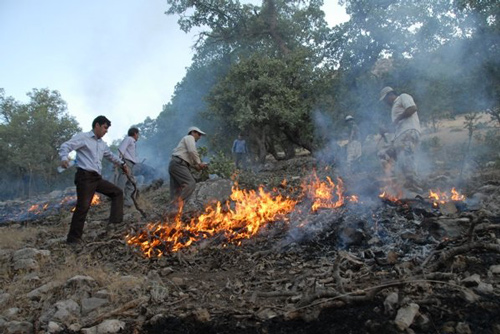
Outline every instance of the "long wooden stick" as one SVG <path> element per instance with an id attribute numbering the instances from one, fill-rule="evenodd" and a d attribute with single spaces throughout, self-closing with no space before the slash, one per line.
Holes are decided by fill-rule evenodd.
<path id="1" fill-rule="evenodd" d="M 124 173 L 128 180 L 133 186 L 134 189 L 131 195 L 132 200 L 136 209 L 140 212 L 143 217 L 143 218 L 147 218 L 147 215 L 144 210 L 141 209 L 136 199 L 136 195 L 138 192 L 137 184 L 136 183 L 128 172 L 129 171 L 125 172 Z M 125 160 L 123 154 L 119 149 L 118 151 L 120 154 L 121 158 Z"/>

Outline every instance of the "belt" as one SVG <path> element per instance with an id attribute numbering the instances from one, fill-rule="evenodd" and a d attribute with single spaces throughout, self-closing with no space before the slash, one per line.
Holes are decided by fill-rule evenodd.
<path id="1" fill-rule="evenodd" d="M 77 172 L 85 173 L 90 174 L 92 174 L 96 176 L 101 176 L 98 172 L 94 171 L 89 171 L 79 167 L 77 167 Z"/>
<path id="2" fill-rule="evenodd" d="M 183 164 L 184 164 L 189 167 L 189 163 L 184 160 L 181 158 L 177 156 L 172 156 L 172 159 L 178 163 Z"/>

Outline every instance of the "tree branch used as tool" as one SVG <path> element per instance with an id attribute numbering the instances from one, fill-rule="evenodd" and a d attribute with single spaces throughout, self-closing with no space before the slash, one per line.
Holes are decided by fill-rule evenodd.
<path id="1" fill-rule="evenodd" d="M 126 173 L 124 170 L 124 173 L 126 176 L 129 182 L 132 184 L 134 189 L 131 195 L 131 198 L 133 202 L 136 209 L 140 212 L 143 217 L 143 218 L 147 218 L 147 215 L 144 210 L 141 209 L 137 201 L 136 196 L 138 194 L 138 190 L 137 185 L 135 181 L 131 176 L 129 173 L 128 169 Z M 123 153 L 119 150 L 118 151 L 122 159 L 124 159 Z"/>

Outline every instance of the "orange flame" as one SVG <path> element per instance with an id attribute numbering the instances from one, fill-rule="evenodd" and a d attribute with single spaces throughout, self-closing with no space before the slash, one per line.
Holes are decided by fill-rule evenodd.
<path id="1" fill-rule="evenodd" d="M 203 214 L 186 224 L 182 222 L 179 213 L 171 224 L 164 223 L 150 224 L 143 231 L 136 235 L 126 235 L 127 244 L 138 246 L 147 257 L 159 257 L 169 252 L 175 252 L 203 239 L 216 235 L 221 237 L 228 242 L 240 244 L 241 240 L 250 238 L 257 233 L 261 228 L 293 211 L 297 202 L 279 194 L 275 195 L 267 192 L 261 186 L 257 191 L 251 190 L 240 190 L 236 184 L 232 189 L 231 200 L 222 205 L 219 201 L 213 206 L 208 206 Z"/>
<path id="2" fill-rule="evenodd" d="M 400 187 L 394 184 L 393 184 L 383 188 L 382 192 L 379 196 L 379 198 L 392 202 L 396 203 L 400 202 L 400 200 L 403 196 L 403 192 Z"/>
<path id="3" fill-rule="evenodd" d="M 91 201 L 91 206 L 97 205 L 101 203 L 100 196 L 98 194 L 94 194 L 94 195 Z"/>
<path id="4" fill-rule="evenodd" d="M 28 212 L 33 212 L 31 213 L 39 214 L 46 210 L 49 206 L 49 203 L 45 203 L 44 205 L 38 204 L 31 205 L 29 209 L 28 208 Z"/>
<path id="5" fill-rule="evenodd" d="M 240 190 L 236 184 L 232 189 L 231 199 L 224 204 L 218 203 L 206 207 L 204 213 L 187 223 L 181 221 L 183 203 L 180 203 L 180 208 L 175 218 L 170 222 L 150 223 L 142 230 L 132 235 L 127 235 L 126 240 L 129 245 L 138 247 L 146 257 L 160 257 L 168 253 L 174 252 L 211 237 L 222 238 L 224 248 L 229 243 L 240 245 L 242 240 L 250 238 L 270 223 L 279 219 L 286 219 L 286 215 L 293 211 L 298 201 L 283 196 L 275 189 L 271 192 L 266 192 L 262 186 L 256 190 Z M 300 198 L 305 195 L 312 200 L 312 212 L 322 208 L 334 209 L 340 207 L 347 201 L 358 202 L 358 196 L 344 196 L 344 188 L 341 178 L 336 185 L 329 176 L 325 182 L 321 182 L 315 172 L 310 179 L 302 184 L 303 193 Z M 286 179 L 279 186 L 287 187 Z"/>
<path id="6" fill-rule="evenodd" d="M 345 204 L 346 200 L 354 202 L 358 202 L 358 197 L 354 195 L 352 196 L 344 196 L 344 188 L 343 181 L 338 177 L 336 185 L 328 175 L 326 178 L 326 182 L 321 182 L 315 171 L 309 179 L 305 181 L 302 185 L 303 190 L 307 197 L 309 197 L 313 202 L 311 209 L 312 211 L 316 211 L 321 208 L 332 208 L 330 209 L 338 208 Z"/>
<path id="7" fill-rule="evenodd" d="M 463 201 L 465 200 L 465 196 L 461 194 L 454 188 L 453 189 L 452 187 L 451 192 L 443 192 L 439 190 L 435 191 L 431 190 L 429 190 L 429 194 L 428 198 L 432 200 L 433 204 L 436 208 L 439 204 L 445 204 L 446 202 L 455 201 Z"/>
<path id="8" fill-rule="evenodd" d="M 93 196 L 93 197 L 91 201 L 91 206 L 94 206 L 100 204 L 101 202 L 100 196 L 96 193 Z M 71 210 L 71 212 L 74 212 L 76 209 L 76 207 L 73 207 Z M 64 202 L 64 199 L 63 200 Z"/>

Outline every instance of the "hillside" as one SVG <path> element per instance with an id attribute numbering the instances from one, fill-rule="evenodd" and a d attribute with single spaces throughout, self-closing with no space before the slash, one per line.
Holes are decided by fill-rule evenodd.
<path id="1" fill-rule="evenodd" d="M 6 224 L 1 227 L 1 249 L 0 328 L 6 333 L 333 333 L 500 333 L 500 181 L 498 167 L 482 167 L 480 173 L 471 165 L 463 175 L 461 193 L 465 198 L 452 200 L 450 191 L 460 170 L 460 160 L 432 165 L 425 175 L 425 186 L 445 192 L 451 197 L 437 202 L 426 195 L 393 199 L 379 197 L 382 184 L 376 169 L 362 169 L 344 180 L 337 179 L 335 169 L 309 156 L 301 156 L 290 161 L 270 162 L 258 170 L 242 172 L 238 177 L 241 200 L 235 199 L 216 216 L 212 211 L 191 210 L 182 217 L 161 218 L 168 195 L 168 186 L 158 184 L 142 191 L 138 202 L 147 219 L 133 208 L 126 209 L 124 224 L 109 229 L 106 223 L 110 203 L 105 199 L 90 209 L 85 228 L 85 246 L 76 248 L 68 247 L 64 241 L 71 217 L 70 208 L 65 207 L 47 216 Z M 432 153 L 436 157 L 457 143 L 463 147 L 468 138 L 467 131 L 452 130 L 462 125 L 458 118 L 440 127 L 439 132 L 425 135 L 424 140 L 436 136 L 444 136 Z M 212 180 L 210 186 L 221 187 L 225 180 Z M 325 189 L 328 197 L 320 198 L 317 189 Z M 10 209 L 9 203 L 3 203 L 2 210 Z M 253 192 L 257 185 L 262 185 L 262 191 Z M 260 221 L 259 227 L 248 225 Z"/>

